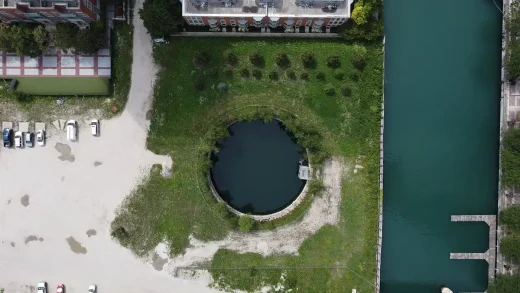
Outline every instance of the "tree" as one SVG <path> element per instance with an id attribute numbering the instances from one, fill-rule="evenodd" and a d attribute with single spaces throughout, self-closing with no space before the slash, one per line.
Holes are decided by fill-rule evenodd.
<path id="1" fill-rule="evenodd" d="M 520 232 L 520 205 L 514 205 L 506 208 L 500 212 L 500 220 L 502 224 L 507 225 L 508 231 L 510 230 L 514 232 Z"/>
<path id="2" fill-rule="evenodd" d="M 7 52 L 11 52 L 14 51 L 13 43 L 12 38 L 12 32 L 11 28 L 14 27 L 4 24 L 0 24 L 0 50 Z"/>
<path id="3" fill-rule="evenodd" d="M 278 66 L 283 67 L 287 67 L 290 63 L 289 57 L 288 57 L 287 53 L 286 53 L 282 51 L 282 52 L 277 53 L 276 58 L 275 56 L 275 61 Z"/>
<path id="4" fill-rule="evenodd" d="M 520 235 L 518 234 L 510 234 L 505 237 L 504 237 L 500 243 L 500 253 L 501 253 L 507 258 L 515 262 L 520 260 Z"/>
<path id="5" fill-rule="evenodd" d="M 47 49 L 49 41 L 49 35 L 48 31 L 44 27 L 40 25 L 34 29 L 33 34 L 34 39 L 40 51 L 43 52 Z"/>
<path id="6" fill-rule="evenodd" d="M 54 31 L 52 36 L 56 47 L 66 51 L 74 47 L 76 43 L 76 37 L 79 31 L 79 27 L 73 24 L 69 23 L 60 23 L 56 25 L 56 30 Z"/>
<path id="7" fill-rule="evenodd" d="M 355 68 L 360 69 L 360 70 L 364 68 L 366 62 L 367 56 L 367 50 L 364 46 L 358 45 L 357 44 L 352 47 L 352 52 L 351 61 Z"/>
<path id="8" fill-rule="evenodd" d="M 182 25 L 185 21 L 182 17 L 182 7 L 180 1 L 162 0 L 148 0 L 144 2 L 143 7 L 139 10 L 139 14 L 148 32 L 152 37 L 168 35 L 178 30 L 178 26 Z"/>
<path id="9" fill-rule="evenodd" d="M 13 48 L 17 55 L 21 56 L 25 56 L 36 57 L 41 55 L 45 51 L 40 49 L 42 48 L 37 44 L 33 34 L 33 28 L 25 25 L 16 25 L 11 28 Z"/>
<path id="10" fill-rule="evenodd" d="M 241 215 L 239 219 L 239 227 L 242 232 L 248 232 L 252 230 L 254 226 L 255 223 L 253 218 L 249 215 Z"/>
<path id="11" fill-rule="evenodd" d="M 351 17 L 357 25 L 363 25 L 367 23 L 371 12 L 372 12 L 372 8 L 370 4 L 365 4 L 364 1 L 358 1 L 354 6 Z"/>
<path id="12" fill-rule="evenodd" d="M 511 8 L 509 13 L 506 17 L 505 23 L 506 25 L 506 29 L 512 39 L 513 39 L 520 36 L 520 4 L 519 6 L 516 2 L 513 4 L 511 4 Z"/>
<path id="13" fill-rule="evenodd" d="M 520 129 L 510 129 L 504 134 L 501 158 L 502 176 L 502 184 L 506 187 L 520 187 Z"/>
<path id="14" fill-rule="evenodd" d="M 508 76 L 509 80 L 515 80 L 519 78 L 520 78 L 520 40 L 518 40 L 514 39 L 509 42 L 507 50 L 507 56 L 505 64 L 506 71 L 508 72 Z"/>
<path id="15" fill-rule="evenodd" d="M 316 59 L 314 53 L 308 51 L 303 53 L 302 52 L 301 58 L 302 64 L 303 64 L 305 68 L 310 68 L 315 67 L 316 63 Z"/>

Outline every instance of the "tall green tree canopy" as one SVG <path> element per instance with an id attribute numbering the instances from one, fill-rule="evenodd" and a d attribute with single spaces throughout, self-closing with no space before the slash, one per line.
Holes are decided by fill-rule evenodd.
<path id="1" fill-rule="evenodd" d="M 104 34 L 103 23 L 98 21 L 91 24 L 89 29 L 81 29 L 75 25 L 70 23 L 58 24 L 56 25 L 56 29 L 53 35 L 55 46 L 63 50 L 71 50 L 75 53 L 86 54 L 90 54 L 95 52 L 102 48 L 104 43 Z"/>
<path id="2" fill-rule="evenodd" d="M 520 233 L 520 205 L 514 205 L 506 208 L 500 212 L 500 218 L 501 224 L 506 225 L 507 225 L 508 231 Z"/>
<path id="3" fill-rule="evenodd" d="M 182 17 L 182 6 L 179 1 L 163 0 L 148 0 L 144 2 L 143 7 L 139 10 L 139 14 L 148 32 L 152 37 L 168 35 L 176 31 L 178 26 L 184 23 L 184 19 Z"/>
<path id="4" fill-rule="evenodd" d="M 48 43 L 48 33 L 43 26 L 39 25 L 21 23 L 23 24 L 8 25 L 0 24 L 0 47 L 3 51 L 14 52 L 20 56 L 25 56 L 36 57 L 42 54 L 47 47 Z"/>
<path id="5" fill-rule="evenodd" d="M 489 287 L 488 289 L 488 293 L 516 293 L 520 292 L 520 276 L 518 275 L 508 276 L 510 275 L 499 275 Z"/>
<path id="6" fill-rule="evenodd" d="M 504 133 L 503 144 L 501 157 L 502 177 L 502 184 L 506 187 L 520 187 L 520 129 L 511 129 Z"/>

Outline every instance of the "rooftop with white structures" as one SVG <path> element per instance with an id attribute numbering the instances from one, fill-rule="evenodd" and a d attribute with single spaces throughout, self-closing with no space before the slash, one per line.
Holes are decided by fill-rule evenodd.
<path id="1" fill-rule="evenodd" d="M 271 18 L 280 17 L 335 17 L 350 17 L 350 6 L 354 0 L 183 0 L 183 16 L 229 17 L 263 17 L 267 16 Z"/>

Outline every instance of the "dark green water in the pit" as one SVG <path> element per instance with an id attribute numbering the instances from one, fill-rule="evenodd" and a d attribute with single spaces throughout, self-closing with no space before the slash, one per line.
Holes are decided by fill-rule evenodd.
<path id="1" fill-rule="evenodd" d="M 384 207 L 381 286 L 382 293 L 440 293 L 439 286 L 445 284 L 456 292 L 483 292 L 487 285 L 487 265 L 486 261 L 449 260 L 449 252 L 485 252 L 488 248 L 488 227 L 482 223 L 450 223 L 450 214 L 497 214 L 497 199 L 501 40 L 501 14 L 491 0 L 385 0 L 385 32 L 386 36 L 385 57 Z"/>
<path id="2" fill-rule="evenodd" d="M 298 178 L 299 161 L 302 157 L 302 150 L 285 130 L 282 124 L 277 121 L 267 123 L 259 122 L 239 122 L 230 126 L 229 130 L 231 135 L 218 145 L 220 151 L 212 156 L 213 166 L 210 171 L 211 179 L 219 195 L 231 206 L 241 212 L 260 215 L 273 213 L 290 205 L 303 189 L 306 182 Z"/>

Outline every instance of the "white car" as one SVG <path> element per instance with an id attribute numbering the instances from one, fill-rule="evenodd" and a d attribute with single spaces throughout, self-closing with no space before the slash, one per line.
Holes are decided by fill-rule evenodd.
<path id="1" fill-rule="evenodd" d="M 37 293 L 47 293 L 47 283 L 45 282 L 41 282 L 37 284 Z"/>
<path id="2" fill-rule="evenodd" d="M 90 285 L 89 285 L 88 289 L 88 293 L 96 293 L 96 285 L 92 284 Z"/>
<path id="3" fill-rule="evenodd" d="M 43 130 L 38 130 L 36 134 L 36 140 L 38 144 L 38 145 L 43 146 L 45 145 L 45 131 Z"/>
<path id="4" fill-rule="evenodd" d="M 15 147 L 21 148 L 23 147 L 23 143 L 24 137 L 22 132 L 18 131 L 16 132 L 15 133 Z"/>
<path id="5" fill-rule="evenodd" d="M 25 136 L 25 145 L 28 147 L 32 147 L 34 146 L 33 141 L 33 134 L 29 132 L 26 132 L 24 136 Z"/>
<path id="6" fill-rule="evenodd" d="M 97 119 L 93 119 L 90 124 L 91 128 L 91 134 L 94 136 L 98 136 L 99 134 L 99 121 Z"/>
<path id="7" fill-rule="evenodd" d="M 77 125 L 75 120 L 70 120 L 68 121 L 67 121 L 66 125 L 67 139 L 71 141 L 75 141 L 77 138 Z"/>

